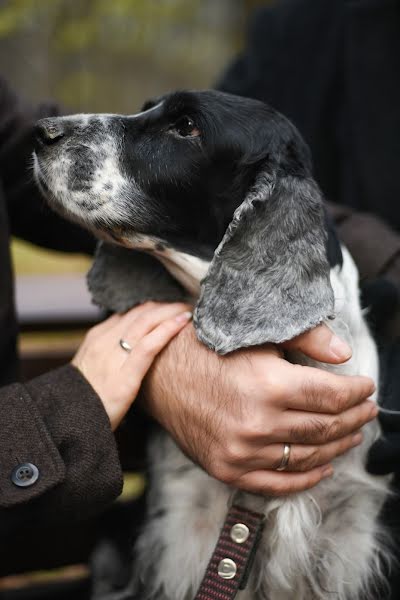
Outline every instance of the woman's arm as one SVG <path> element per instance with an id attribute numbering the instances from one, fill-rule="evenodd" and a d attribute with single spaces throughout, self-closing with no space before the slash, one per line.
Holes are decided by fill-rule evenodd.
<path id="1" fill-rule="evenodd" d="M 85 518 L 100 511 L 120 493 L 122 485 L 122 474 L 113 433 L 137 396 L 143 378 L 157 354 L 187 323 L 191 315 L 184 304 L 162 304 L 148 303 L 130 311 L 124 315 L 115 315 L 90 330 L 73 360 L 73 365 L 68 365 L 23 384 L 14 384 L 0 389 L 0 509 L 11 519 L 16 510 L 21 517 L 48 521 L 63 516 Z M 132 352 L 123 349 L 119 343 L 122 338 L 127 342 Z M 8 519 L 1 519 L 1 528 L 12 522 Z M 28 511 L 20 510 L 24 505 L 28 505 Z"/>

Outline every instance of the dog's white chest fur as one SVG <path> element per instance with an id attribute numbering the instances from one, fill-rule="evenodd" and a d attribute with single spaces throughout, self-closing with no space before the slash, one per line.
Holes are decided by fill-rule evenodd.
<path id="1" fill-rule="evenodd" d="M 155 250 L 154 253 L 160 261 L 179 283 L 194 297 L 198 297 L 200 290 L 200 282 L 205 276 L 209 267 L 209 263 L 197 257 L 170 249 L 166 249 L 162 251 Z"/>
<path id="2" fill-rule="evenodd" d="M 312 490 L 285 498 L 265 499 L 266 526 L 247 589 L 238 594 L 237 600 L 326 600 L 327 594 L 336 600 L 358 600 L 360 592 L 379 571 L 378 514 L 387 493 L 386 481 L 369 475 L 364 467 L 367 452 L 378 431 L 377 425 L 373 423 L 364 428 L 364 444 L 335 461 L 335 476 L 323 481 Z M 184 456 L 167 434 L 162 433 L 153 442 L 151 449 L 151 464 L 155 467 L 154 479 L 157 491 L 151 495 L 150 512 L 161 516 L 149 520 L 137 546 L 138 560 L 137 569 L 146 584 L 143 600 L 191 600 L 195 595 L 208 564 L 226 514 L 231 488 L 211 478 Z M 335 312 L 337 316 L 328 326 L 350 342 L 353 348 L 353 357 L 344 365 L 334 367 L 312 361 L 301 355 L 293 356 L 293 361 L 346 374 L 365 374 L 378 381 L 378 360 L 375 345 L 363 318 L 359 298 L 357 270 L 349 253 L 343 248 L 343 267 L 331 270 L 331 282 L 335 296 Z M 189 260 L 175 252 L 162 261 L 168 269 L 192 293 L 205 273 L 205 265 Z M 155 555 L 158 565 L 151 569 Z M 250 507 L 253 498 L 248 496 Z"/>
<path id="3" fill-rule="evenodd" d="M 205 276 L 209 266 L 209 262 L 192 255 L 165 246 L 164 242 L 153 237 L 140 234 L 131 234 L 122 240 L 123 245 L 127 247 L 143 250 L 157 257 L 174 278 L 189 292 L 191 297 L 197 298 L 200 292 L 200 282 Z"/>

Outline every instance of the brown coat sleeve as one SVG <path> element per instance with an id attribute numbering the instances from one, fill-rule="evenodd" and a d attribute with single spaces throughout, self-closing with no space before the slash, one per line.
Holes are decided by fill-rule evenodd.
<path id="1" fill-rule="evenodd" d="M 359 270 L 361 279 L 371 279 L 382 276 L 390 280 L 400 289 L 400 235 L 380 218 L 371 214 L 359 212 L 354 212 L 346 207 L 327 202 L 329 211 L 335 222 L 340 238 L 349 250 L 353 257 Z"/>
<path id="2" fill-rule="evenodd" d="M 29 502 L 30 517 L 38 518 L 64 515 L 86 517 L 101 510 L 122 492 L 122 476 L 117 449 L 108 418 L 99 398 L 84 377 L 73 366 L 68 365 L 23 384 L 14 384 L 0 389 L 0 507 L 5 514 Z M 39 479 L 29 487 L 18 487 L 12 480 L 12 472 L 19 464 L 32 463 L 39 471 Z"/>

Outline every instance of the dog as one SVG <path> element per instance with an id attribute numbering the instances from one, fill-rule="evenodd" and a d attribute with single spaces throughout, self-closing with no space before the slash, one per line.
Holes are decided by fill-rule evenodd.
<path id="1" fill-rule="evenodd" d="M 377 351 L 360 306 L 357 269 L 347 249 L 340 245 L 326 215 L 320 190 L 313 178 L 309 149 L 292 123 L 265 103 L 213 91 L 186 91 L 171 93 L 146 103 L 141 112 L 133 115 L 78 115 L 40 120 L 36 127 L 35 178 L 50 204 L 62 215 L 88 228 L 103 241 L 98 259 L 109 273 L 94 266 L 90 281 L 100 303 L 119 311 L 148 298 L 166 300 L 184 297 L 195 300 L 194 322 L 198 338 L 210 348 L 222 354 L 253 345 L 285 342 L 325 321 L 335 333 L 350 340 L 354 353 L 348 362 L 339 366 L 323 365 L 294 352 L 289 358 L 295 362 L 347 374 L 367 374 L 378 384 L 379 369 Z M 263 499 L 266 525 L 247 587 L 237 595 L 240 600 L 355 600 L 374 596 L 374 583 L 380 578 L 382 561 L 388 554 L 378 516 L 388 492 L 388 479 L 371 476 L 365 469 L 366 453 L 380 432 L 377 422 L 365 425 L 363 443 L 335 461 L 335 474 L 309 491 L 282 498 Z M 136 597 L 142 600 L 192 600 L 199 586 L 223 523 L 232 491 L 227 485 L 213 479 L 182 454 L 168 434 L 162 433 L 153 440 L 150 453 L 153 472 L 148 519 L 137 545 Z M 130 261 L 126 278 L 122 275 L 121 251 L 137 258 Z M 243 493 L 250 508 L 260 503 L 260 498 Z"/>

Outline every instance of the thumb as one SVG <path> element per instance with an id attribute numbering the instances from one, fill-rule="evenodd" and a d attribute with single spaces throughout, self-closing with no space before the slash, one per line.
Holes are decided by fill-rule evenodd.
<path id="1" fill-rule="evenodd" d="M 319 361 L 334 364 L 339 364 L 345 362 L 351 358 L 352 351 L 349 345 L 329 329 L 327 325 L 322 324 L 281 345 L 287 350 L 294 350 L 299 351 L 309 357 Z"/>

